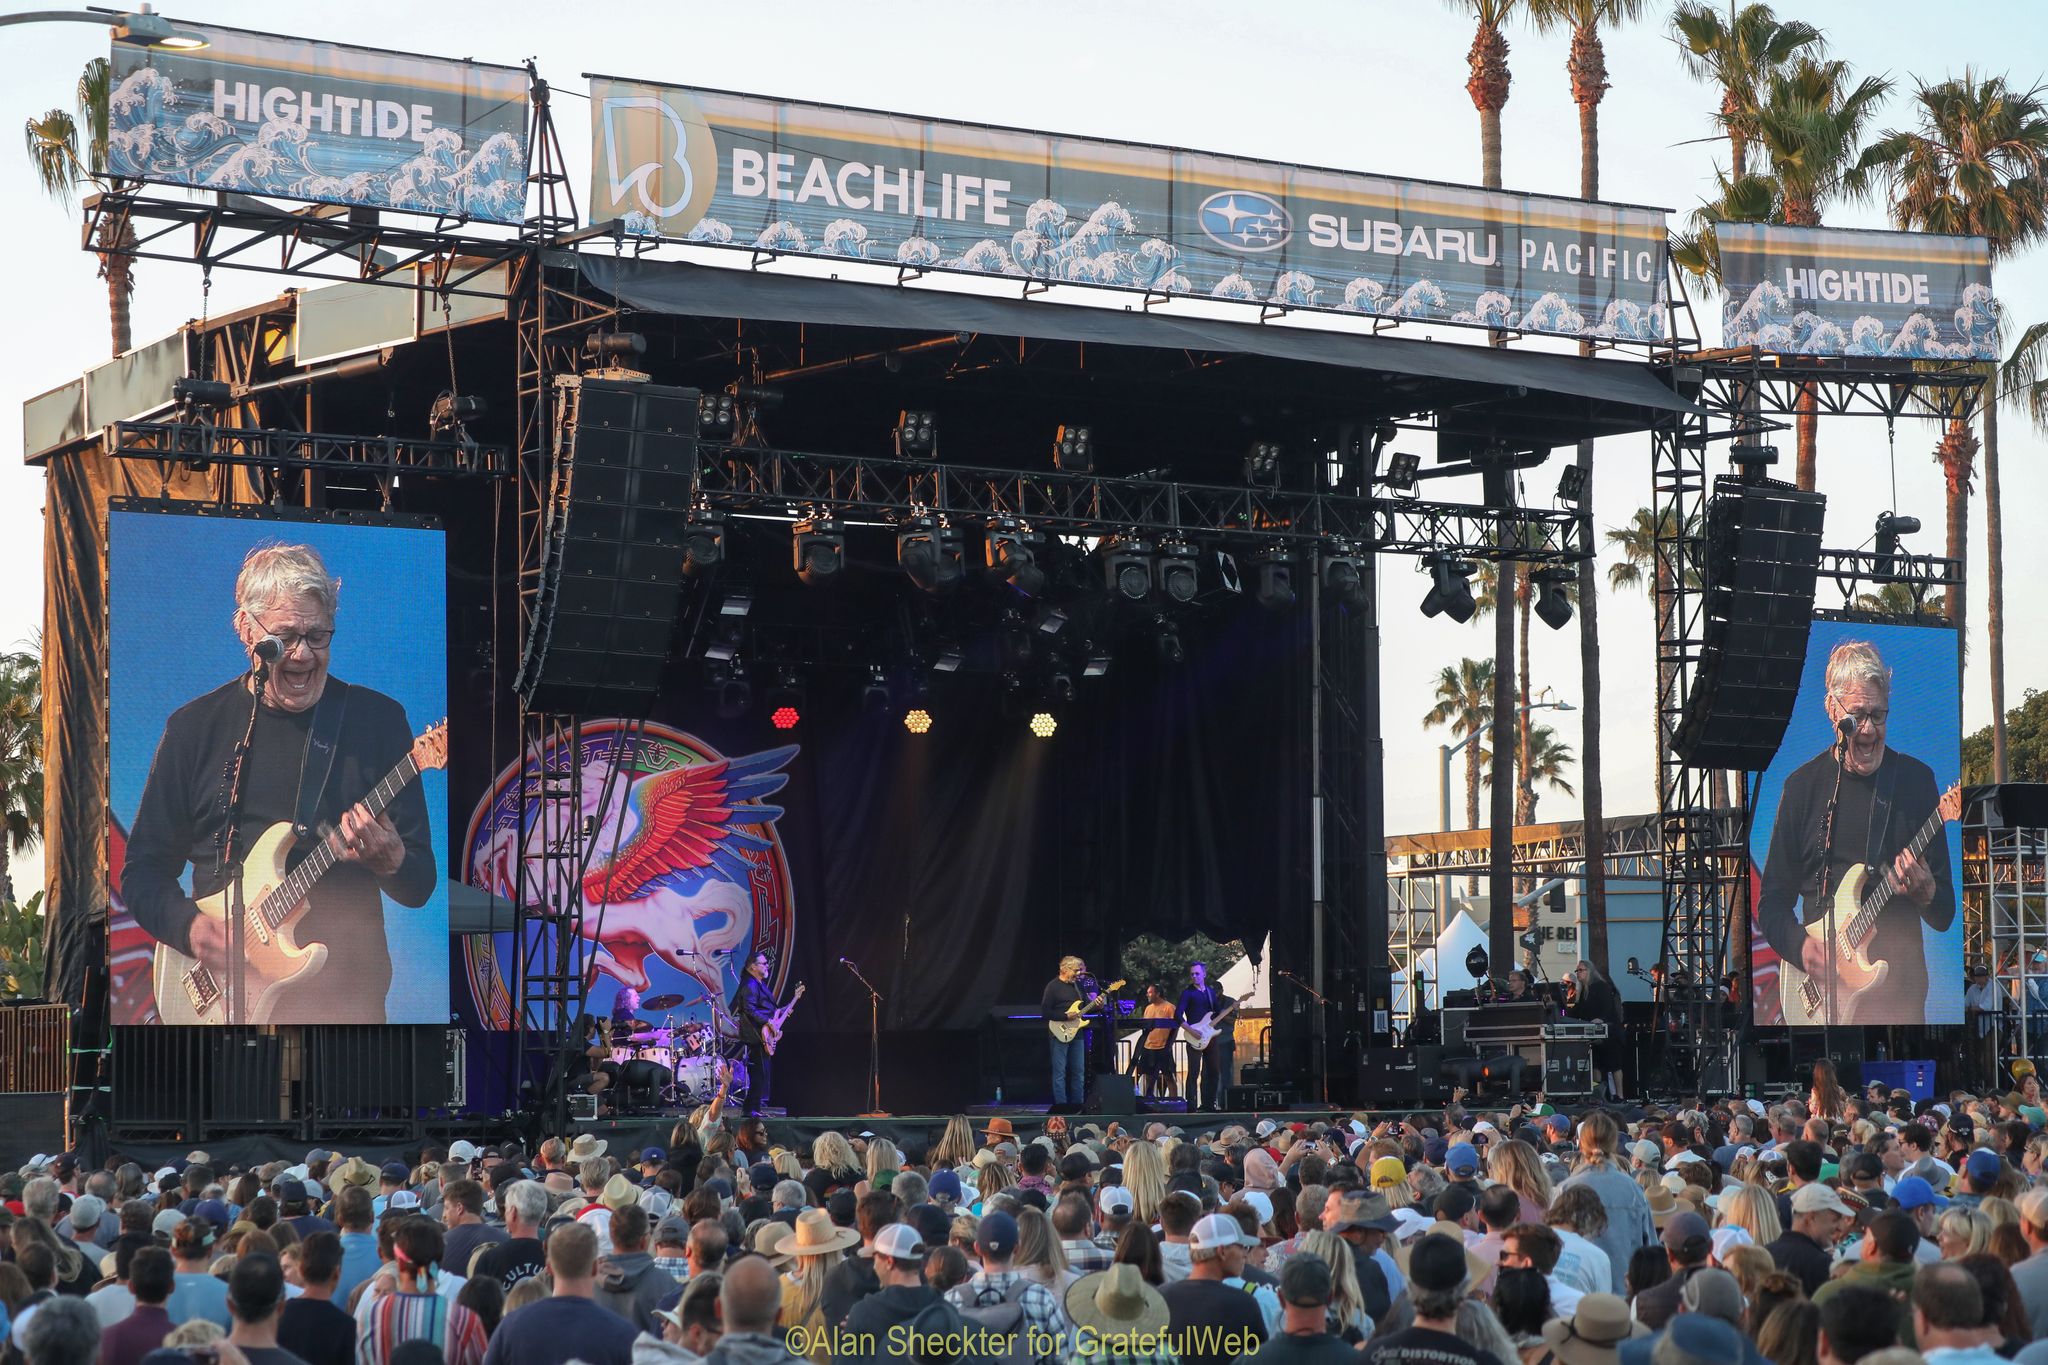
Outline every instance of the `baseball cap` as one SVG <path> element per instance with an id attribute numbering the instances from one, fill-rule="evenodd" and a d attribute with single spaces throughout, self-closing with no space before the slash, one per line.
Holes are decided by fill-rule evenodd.
<path id="1" fill-rule="evenodd" d="M 421 1206 L 418 1195 L 410 1190 L 400 1190 L 391 1195 L 387 1203 L 387 1210 L 417 1209 Z"/>
<path id="2" fill-rule="evenodd" d="M 892 1223 L 882 1228 L 875 1237 L 872 1249 L 862 1249 L 860 1255 L 884 1257 L 900 1260 L 922 1259 L 928 1249 L 917 1228 L 901 1223 Z"/>
<path id="3" fill-rule="evenodd" d="M 1985 1148 L 1978 1148 L 1969 1154 L 1966 1165 L 1967 1175 L 1973 1180 L 1984 1183 L 1995 1182 L 1999 1177 L 2003 1164 L 1998 1155 Z"/>
<path id="4" fill-rule="evenodd" d="M 680 1215 L 672 1214 L 662 1218 L 657 1225 L 654 1240 L 656 1244 L 668 1244 L 683 1245 L 687 1243 L 690 1231 L 690 1220 Z"/>
<path id="5" fill-rule="evenodd" d="M 1443 1233 L 1427 1233 L 1417 1239 L 1409 1250 L 1408 1279 L 1422 1289 L 1433 1292 L 1453 1291 L 1463 1287 L 1468 1279 L 1468 1265 L 1465 1247 Z M 1311 1258 L 1290 1258 L 1290 1263 L 1297 1259 Z"/>
<path id="6" fill-rule="evenodd" d="M 450 1145 L 448 1156 L 451 1161 L 458 1161 L 466 1163 L 476 1161 L 481 1154 L 480 1149 L 473 1143 L 465 1139 L 458 1139 Z"/>
<path id="7" fill-rule="evenodd" d="M 84 1232 L 95 1228 L 106 1211 L 106 1203 L 96 1195 L 84 1194 L 73 1200 L 70 1211 L 70 1220 L 74 1232 Z"/>
<path id="8" fill-rule="evenodd" d="M 1629 1145 L 1627 1150 L 1631 1158 L 1636 1162 L 1646 1166 L 1658 1163 L 1661 1153 L 1656 1143 L 1647 1139 L 1640 1139 Z"/>
<path id="9" fill-rule="evenodd" d="M 218 1229 L 226 1229 L 232 1220 L 230 1210 L 225 1202 L 217 1199 L 203 1200 L 196 1205 L 191 1216 L 211 1223 Z"/>
<path id="10" fill-rule="evenodd" d="M 933 1174 L 928 1183 L 928 1193 L 933 1198 L 944 1198 L 956 1201 L 960 1199 L 962 1194 L 961 1182 L 956 1172 L 951 1169 L 941 1169 Z"/>
<path id="11" fill-rule="evenodd" d="M 1672 1214 L 1661 1231 L 1662 1244 L 1668 1252 L 1675 1254 L 1688 1251 L 1695 1255 L 1711 1244 L 1710 1229 L 1702 1216 L 1689 1210 Z"/>
<path id="12" fill-rule="evenodd" d="M 1567 1116 L 1554 1112 L 1546 1116 L 1542 1126 L 1550 1131 L 1560 1135 L 1568 1134 L 1571 1129 L 1571 1121 Z"/>
<path id="13" fill-rule="evenodd" d="M 778 1181 L 778 1174 L 773 1164 L 765 1161 L 755 1163 L 748 1167 L 748 1176 L 751 1187 L 757 1193 L 768 1193 Z M 659 1153 L 659 1149 L 654 1149 L 657 1154 L 650 1158 L 656 1162 L 666 1159 Z"/>
<path id="14" fill-rule="evenodd" d="M 1479 1159 L 1477 1150 L 1472 1144 L 1462 1142 L 1448 1147 L 1445 1156 L 1445 1165 L 1447 1170 L 1453 1173 L 1476 1174 L 1479 1168 Z"/>
<path id="15" fill-rule="evenodd" d="M 1833 1188 L 1819 1183 L 1804 1185 L 1792 1195 L 1791 1208 L 1794 1214 L 1828 1211 L 1854 1217 L 1854 1211 Z"/>
<path id="16" fill-rule="evenodd" d="M 1693 1359 L 1729 1365 L 1739 1365 L 1745 1358 L 1744 1341 L 1734 1326 L 1718 1318 L 1701 1312 L 1678 1314 L 1672 1317 L 1666 1331 L 1666 1338 L 1676 1350 Z"/>
<path id="17" fill-rule="evenodd" d="M 1930 1205 L 1938 1209 L 1946 1209 L 1951 1201 L 1934 1189 L 1924 1177 L 1908 1175 L 1899 1179 L 1891 1193 L 1895 1205 L 1903 1211 Z"/>
<path id="18" fill-rule="evenodd" d="M 1261 1227 L 1270 1224 L 1274 1216 L 1274 1210 L 1271 1198 L 1262 1190 L 1246 1190 L 1240 1192 L 1237 1198 L 1253 1210 Z"/>
<path id="19" fill-rule="evenodd" d="M 1711 1239 L 1713 1254 L 1716 1260 L 1725 1260 L 1728 1254 L 1735 1248 L 1754 1244 L 1754 1239 L 1745 1227 L 1731 1225 L 1719 1228 L 1712 1233 Z"/>
<path id="20" fill-rule="evenodd" d="M 976 1234 L 977 1251 L 1003 1259 L 1015 1252 L 1019 1233 L 1018 1224 L 1013 1216 L 999 1210 L 987 1214 L 980 1221 Z"/>
<path id="21" fill-rule="evenodd" d="M 410 1170 L 401 1162 L 389 1162 L 382 1166 L 379 1173 L 381 1179 L 400 1183 L 404 1183 L 408 1178 Z"/>
<path id="22" fill-rule="evenodd" d="M 1254 1131 L 1256 1137 L 1262 1139 L 1267 1138 L 1275 1134 L 1279 1129 L 1279 1125 L 1271 1119 L 1260 1120 Z"/>
<path id="23" fill-rule="evenodd" d="M 1390 1155 L 1377 1158 L 1372 1164 L 1370 1173 L 1372 1187 L 1380 1189 L 1388 1188 L 1404 1183 L 1407 1174 L 1405 1166 L 1400 1157 Z"/>
<path id="24" fill-rule="evenodd" d="M 1290 1257 L 1283 1267 L 1280 1277 L 1279 1295 L 1283 1303 L 1299 1307 L 1325 1307 L 1330 1301 L 1333 1290 L 1331 1269 L 1320 1256 L 1306 1255 Z"/>
<path id="25" fill-rule="evenodd" d="M 1126 1215 L 1132 1213 L 1135 1207 L 1135 1200 L 1131 1190 L 1121 1186 L 1106 1186 L 1099 1193 L 1097 1202 L 1100 1212 L 1106 1215 Z"/>
<path id="26" fill-rule="evenodd" d="M 185 1217 L 175 1209 L 165 1209 L 157 1214 L 152 1223 L 152 1234 L 167 1238 L 175 1232 L 176 1228 L 185 1221 Z"/>
<path id="27" fill-rule="evenodd" d="M 1197 1221 L 1190 1236 L 1190 1246 L 1197 1251 L 1244 1245 L 1246 1241 L 1240 1225 L 1234 1217 L 1219 1213 L 1206 1215 Z"/>

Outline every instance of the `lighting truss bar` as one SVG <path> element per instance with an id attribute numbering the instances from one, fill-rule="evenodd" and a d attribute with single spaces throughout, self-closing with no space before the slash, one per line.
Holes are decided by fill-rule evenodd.
<path id="1" fill-rule="evenodd" d="M 1802 390 L 1811 390 L 1819 415 L 1842 416 L 1970 418 L 1978 406 L 1984 381 L 1981 366 L 1967 361 L 1928 363 L 1925 369 L 1911 369 L 1911 362 L 1883 359 L 1800 359 L 1759 354 L 1750 347 L 1680 358 L 1674 369 L 1702 382 L 1697 402 L 1721 414 L 1748 413 L 1752 418 L 1794 418 Z"/>
<path id="2" fill-rule="evenodd" d="M 425 228 L 382 221 L 381 214 L 363 221 L 270 209 L 253 202 L 182 202 L 129 193 L 105 193 L 85 200 L 81 240 L 87 250 L 102 251 L 101 240 L 119 240 L 118 226 L 125 225 L 133 234 L 132 244 L 118 253 L 137 258 L 185 262 L 205 267 L 255 270 L 321 281 L 355 280 L 503 300 L 502 286 L 468 287 L 471 280 L 502 263 L 531 255 L 534 245 L 514 237 L 473 236 L 462 232 L 469 220 L 450 217 Z M 179 233 L 189 228 L 189 244 L 179 245 Z"/>
<path id="3" fill-rule="evenodd" d="M 1835 582 L 1846 594 L 1863 584 L 1903 583 L 1934 588 L 1954 587 L 1963 583 L 1963 570 L 1959 561 L 1939 556 L 1897 554 L 1882 556 L 1870 551 L 1844 551 L 1822 549 L 1819 561 L 1819 578 Z"/>
<path id="4" fill-rule="evenodd" d="M 1583 519 L 1576 509 L 1497 509 L 1399 498 L 1365 499 L 1336 494 L 1111 478 L 1054 471 L 1029 472 L 873 457 L 818 454 L 700 443 L 697 488 L 710 506 L 736 512 L 809 508 L 846 517 L 891 520 L 932 511 L 969 519 L 1015 518 L 1040 531 L 1085 535 L 1199 536 L 1271 543 L 1347 540 L 1392 553 L 1422 554 L 1448 550 L 1468 559 L 1559 562 L 1591 558 Z"/>
<path id="5" fill-rule="evenodd" d="M 437 477 L 499 479 L 511 476 L 510 456 L 504 448 L 455 441 L 296 432 L 267 428 L 240 428 L 207 423 L 130 421 L 111 424 L 107 442 L 108 453 L 117 457 L 277 469 L 343 470 L 386 475 L 408 473 Z"/>
<path id="6" fill-rule="evenodd" d="M 1488 868 L 1490 846 L 1486 829 L 1471 831 L 1429 832 L 1388 837 L 1389 878 L 1431 881 L 1440 876 L 1482 873 Z M 1574 821 L 1517 828 L 1511 848 L 1516 876 L 1583 876 L 1586 854 L 1583 824 Z M 1605 860 L 1609 878 L 1656 880 L 1660 877 L 1661 817 L 1646 815 L 1606 821 Z M 1743 836 L 1742 812 L 1730 810 L 1716 813 L 1719 843 L 1734 844 Z"/>

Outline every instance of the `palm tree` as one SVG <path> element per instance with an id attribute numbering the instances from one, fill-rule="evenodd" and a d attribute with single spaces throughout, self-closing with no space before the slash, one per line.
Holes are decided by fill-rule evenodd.
<path id="1" fill-rule="evenodd" d="M 2048 112 L 2042 87 L 2019 91 L 2001 77 L 1979 78 L 1967 68 L 1961 77 L 1916 87 L 1917 126 L 1907 131 L 1889 130 L 1865 151 L 1856 175 L 1881 178 L 1888 190 L 1894 222 L 1903 228 L 1986 237 L 1994 262 L 2040 239 L 2048 227 Z M 1992 719 L 1993 781 L 2007 780 L 2003 650 L 2002 518 L 1999 479 L 1997 409 L 2002 386 L 1996 364 L 1989 365 L 1981 408 L 1987 545 L 1986 603 Z M 1948 509 L 1952 535 L 1967 536 L 1968 469 L 1947 478 L 1951 496 L 1965 505 Z M 1960 585 L 1946 597 L 1947 614 L 1960 633 L 1966 628 L 1964 591 Z M 1954 438 L 1959 421 L 1952 419 L 1936 458 L 1959 458 L 1968 447 Z M 1952 537 L 1947 554 L 1961 562 L 1966 544 Z"/>
<path id="2" fill-rule="evenodd" d="M 1448 727 L 1453 735 L 1468 737 L 1482 733 L 1490 723 L 1493 712 L 1494 665 L 1492 660 L 1464 658 L 1455 666 L 1444 666 L 1438 675 L 1434 691 L 1435 705 L 1422 717 L 1425 728 Z M 1480 795 L 1484 742 L 1476 739 L 1465 747 L 1466 785 L 1466 817 L 1469 828 L 1478 828 Z"/>
<path id="3" fill-rule="evenodd" d="M 1602 721 L 1596 579 L 1592 574 L 1582 574 L 1576 589 L 1581 656 L 1583 784 L 1582 815 L 1588 852 L 1586 867 L 1587 948 L 1590 959 L 1605 970 L 1607 959 L 1607 918 L 1604 851 L 1604 791 L 1600 728 Z M 1609 85 L 1600 28 L 1639 20 L 1646 7 L 1642 0 L 1529 0 L 1532 19 L 1540 32 L 1565 24 L 1572 32 L 1566 68 L 1580 123 L 1580 196 L 1588 201 L 1599 198 L 1599 106 Z M 1582 528 L 1588 545 L 1592 540 L 1593 441 L 1579 441 L 1576 456 L 1582 483 Z M 1526 798 L 1533 816 L 1533 752 L 1521 754 Z M 1592 343 L 1581 342 L 1581 354 L 1592 355 Z"/>
<path id="4" fill-rule="evenodd" d="M 1780 21 L 1768 4 L 1753 3 L 1728 16 L 1708 0 L 1681 0 L 1670 21 L 1686 67 L 1696 78 L 1715 82 L 1723 91 L 1718 119 L 1729 141 L 1731 157 L 1728 180 L 1738 183 L 1749 174 L 1747 149 L 1757 136 L 1758 113 L 1771 76 L 1798 56 L 1819 56 L 1826 46 L 1820 30 L 1797 20 Z"/>
<path id="5" fill-rule="evenodd" d="M 1510 95 L 1511 75 L 1508 65 L 1509 45 L 1502 30 L 1521 0 L 1446 0 L 1452 9 L 1475 18 L 1475 36 L 1466 56 L 1471 74 L 1465 87 L 1480 117 L 1482 149 L 1482 185 L 1494 189 L 1501 188 L 1501 112 Z"/>
<path id="6" fill-rule="evenodd" d="M 108 179 L 109 100 L 111 81 L 110 62 L 104 57 L 87 62 L 76 90 L 77 114 L 55 108 L 25 124 L 25 146 L 40 185 L 46 194 L 68 207 L 80 185 Z M 103 215 L 95 235 L 101 275 L 107 282 L 113 355 L 119 356 L 132 347 L 131 308 L 133 289 L 133 231 L 122 215 Z M 79 124 L 82 119 L 86 132 L 85 146 L 80 148 Z"/>
<path id="7" fill-rule="evenodd" d="M 40 841 L 43 827 L 44 787 L 42 756 L 42 702 L 39 659 L 30 652 L 0 653 L 0 902 L 12 903 L 15 899 L 10 873 L 11 854 L 32 850 Z"/>
<path id="8" fill-rule="evenodd" d="M 1899 617 L 1926 616 L 1939 616 L 1945 614 L 1945 594 L 1938 592 L 1928 592 L 1922 600 L 1916 600 L 1909 585 L 1901 582 L 1884 583 L 1876 592 L 1859 593 L 1850 604 L 1855 611 Z"/>
<path id="9" fill-rule="evenodd" d="M 1577 795 L 1565 774 L 1566 767 L 1574 761 L 1572 747 L 1560 739 L 1551 727 L 1538 725 L 1531 728 L 1529 737 L 1530 771 L 1536 781 L 1567 796 Z M 1534 801 L 1532 797 L 1529 816 L 1523 823 L 1534 823 Z"/>

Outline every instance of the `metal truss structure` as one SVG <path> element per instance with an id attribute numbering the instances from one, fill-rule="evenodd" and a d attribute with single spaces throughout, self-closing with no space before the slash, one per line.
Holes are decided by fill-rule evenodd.
<path id="1" fill-rule="evenodd" d="M 1696 400 L 1695 410 L 1672 415 L 1652 428 L 1657 689 L 1660 874 L 1664 901 L 1662 965 L 1677 988 L 1664 993 L 1664 1027 L 1677 1046 L 1666 1051 L 1666 1082 L 1697 1082 L 1706 1066 L 1720 1063 L 1722 1084 L 1733 1084 L 1733 1020 L 1717 986 L 1739 962 L 1746 966 L 1749 907 L 1748 806 L 1742 775 L 1699 768 L 1678 757 L 1671 744 L 1705 653 L 1709 453 L 1716 443 L 1761 445 L 1800 415 L 1967 418 L 1974 412 L 1984 382 L 1981 367 L 1960 363 L 1915 368 L 1895 361 L 1794 359 L 1741 348 L 1678 356 L 1670 365 L 1675 389 Z M 1852 600 L 1859 584 L 1902 582 L 1917 603 L 1931 587 L 1961 582 L 1961 566 L 1940 558 L 1823 550 L 1820 571 Z"/>
<path id="2" fill-rule="evenodd" d="M 1997 1053 L 2000 1057 L 2038 1059 L 2038 1050 L 2048 1045 L 2048 828 L 2011 826 L 1998 821 L 1998 807 L 1981 788 L 1966 800 L 1962 826 L 1962 882 L 1966 964 L 1988 963 L 2003 1005 L 1998 1021 Z"/>
<path id="3" fill-rule="evenodd" d="M 129 421 L 112 424 L 107 437 L 106 452 L 115 457 L 175 462 L 201 470 L 215 464 L 269 470 L 351 470 L 386 479 L 405 473 L 439 477 L 497 479 L 511 476 L 511 462 L 505 449 L 462 440 L 426 440 L 391 436 L 381 437 L 226 426 L 200 421 Z"/>

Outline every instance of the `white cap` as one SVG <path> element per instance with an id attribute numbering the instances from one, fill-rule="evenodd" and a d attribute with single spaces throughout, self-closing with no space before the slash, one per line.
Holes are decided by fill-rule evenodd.
<path id="1" fill-rule="evenodd" d="M 152 1183 L 161 1182 L 166 1176 L 175 1176 L 179 1173 L 175 1167 L 166 1166 L 157 1170 L 152 1177 Z"/>
<path id="2" fill-rule="evenodd" d="M 1704 1163 L 1705 1159 L 1689 1149 L 1678 1152 L 1670 1157 L 1664 1164 L 1664 1171 L 1675 1171 L 1680 1165 L 1692 1162 L 1699 1162 Z"/>
<path id="3" fill-rule="evenodd" d="M 1243 1190 L 1236 1197 L 1254 1210 L 1262 1227 L 1271 1223 L 1274 1215 L 1271 1199 L 1263 1190 Z"/>
<path id="4" fill-rule="evenodd" d="M 1434 1220 L 1411 1207 L 1395 1207 L 1391 1212 L 1398 1225 L 1394 1234 L 1397 1239 L 1404 1241 L 1433 1226 Z"/>
<path id="5" fill-rule="evenodd" d="M 1731 1160 L 1738 1160 L 1748 1157 L 1754 1157 L 1757 1153 L 1757 1148 L 1752 1144 L 1744 1144 L 1736 1148 Z"/>
<path id="6" fill-rule="evenodd" d="M 406 1189 L 402 1189 L 389 1196 L 387 1203 L 387 1209 L 415 1209 L 420 1207 L 420 1201 L 416 1192 Z"/>
<path id="7" fill-rule="evenodd" d="M 1745 1103 L 1755 1116 L 1761 1117 L 1766 1114 L 1766 1107 L 1760 1100 L 1753 1098 L 1747 1098 Z"/>
<path id="8" fill-rule="evenodd" d="M 1635 1162 L 1642 1165 L 1651 1165 L 1657 1163 L 1660 1153 L 1657 1144 L 1647 1139 L 1640 1139 L 1628 1146 L 1628 1152 Z"/>
<path id="9" fill-rule="evenodd" d="M 1262 1139 L 1271 1136 L 1278 1131 L 1278 1124 L 1269 1118 L 1258 1122 L 1254 1135 Z"/>
<path id="10" fill-rule="evenodd" d="M 1197 1221 L 1191 1233 L 1190 1246 L 1196 1250 L 1207 1250 L 1248 1244 L 1241 1227 L 1236 1218 L 1219 1213 L 1206 1215 Z"/>
<path id="11" fill-rule="evenodd" d="M 1349 1127 L 1353 1134 L 1360 1137 L 1366 1136 L 1370 1130 L 1362 1121 L 1354 1119 L 1349 1121 Z"/>
<path id="12" fill-rule="evenodd" d="M 1736 1225 L 1728 1225 L 1715 1230 L 1711 1236 L 1713 1255 L 1717 1261 L 1722 1260 L 1736 1247 L 1754 1245 L 1754 1239 L 1746 1228 Z"/>
<path id="13" fill-rule="evenodd" d="M 1482 1119 L 1472 1125 L 1472 1132 L 1484 1131 L 1498 1136 L 1498 1129 L 1487 1120 Z"/>
<path id="14" fill-rule="evenodd" d="M 451 1161 L 474 1162 L 481 1154 L 480 1149 L 473 1143 L 465 1139 L 458 1139 L 449 1146 L 448 1157 Z"/>
<path id="15" fill-rule="evenodd" d="M 1112 1185 L 1103 1187 L 1099 1192 L 1097 1200 L 1100 1211 L 1105 1214 L 1128 1214 L 1134 1211 L 1135 1201 L 1132 1192 L 1123 1186 Z"/>

